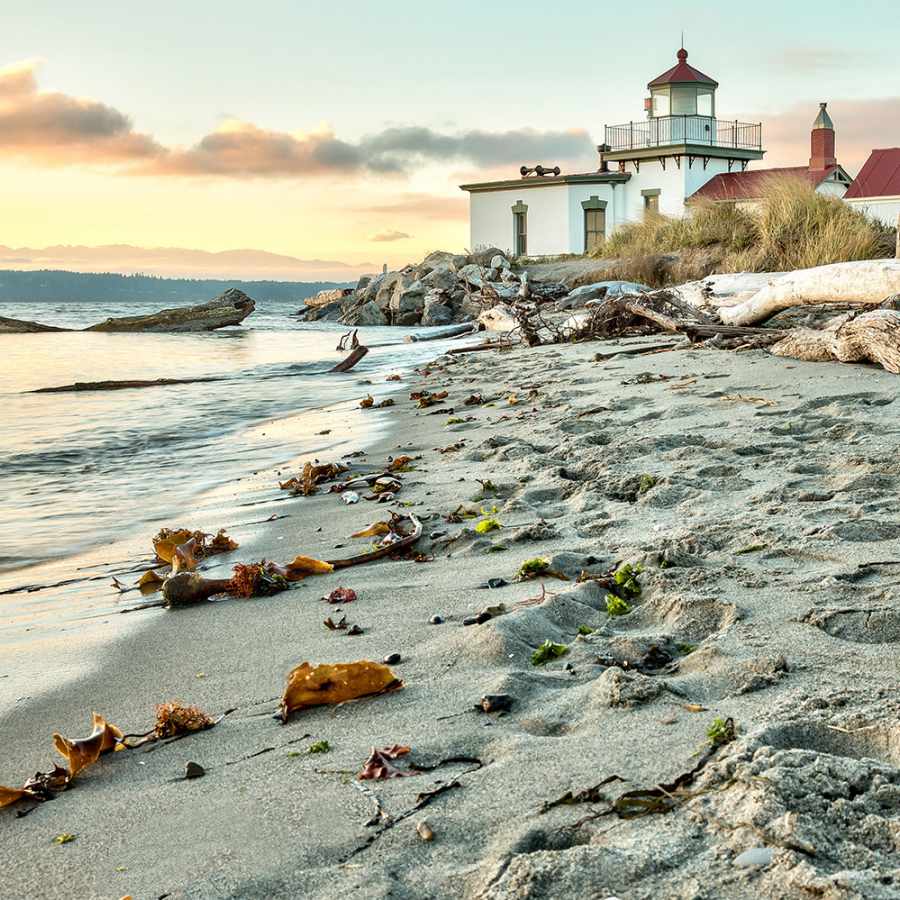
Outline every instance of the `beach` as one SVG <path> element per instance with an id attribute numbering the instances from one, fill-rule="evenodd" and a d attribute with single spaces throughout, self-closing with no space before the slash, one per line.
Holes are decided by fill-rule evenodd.
<path id="1" fill-rule="evenodd" d="M 368 545 L 349 536 L 396 510 L 422 519 L 421 561 L 388 559 L 304 580 L 276 596 L 117 614 L 102 642 L 56 636 L 42 649 L 59 677 L 35 691 L 35 653 L 8 654 L 2 664 L 0 784 L 14 787 L 53 758 L 52 733 L 86 736 L 95 710 L 129 734 L 152 728 L 155 705 L 178 698 L 222 719 L 213 728 L 187 737 L 103 756 L 65 792 L 22 817 L 0 809 L 0 836 L 8 861 L 0 897 L 159 898 L 619 898 L 897 897 L 900 893 L 898 670 L 900 555 L 898 418 L 895 377 L 873 366 L 797 362 L 764 353 L 688 349 L 594 360 L 600 354 L 660 343 L 645 338 L 442 356 L 397 385 L 349 372 L 360 398 L 392 389 L 393 408 L 363 411 L 379 424 L 356 463 L 381 472 L 390 457 L 414 456 L 394 504 L 342 503 L 334 492 L 287 498 L 274 467 L 255 472 L 252 506 L 208 503 L 201 522 L 176 515 L 170 525 L 214 531 L 225 525 L 240 549 L 205 562 L 203 575 L 225 576 L 236 561 L 350 557 Z M 394 653 L 402 689 L 338 706 L 304 710 L 282 724 L 274 718 L 289 670 L 299 664 L 380 660 Z M 361 782 L 357 777 L 372 748 L 408 745 L 412 776 Z M 631 564 L 639 586 L 623 615 L 608 615 L 607 590 L 595 579 Z M 133 583 L 152 551 L 150 532 L 133 542 L 134 557 L 111 560 Z M 616 799 L 667 784 L 633 816 Z M 340 586 L 356 590 L 357 600 L 338 609 L 319 599 Z M 538 557 L 553 574 L 516 580 L 521 563 Z M 363 630 L 354 636 L 322 626 L 337 611 Z M 447 390 L 445 402 L 419 409 L 410 392 Z M 509 695 L 509 711 L 486 712 L 478 706 L 484 695 Z M 540 666 L 531 657 L 546 640 L 566 649 Z M 716 719 L 729 724 L 719 747 L 708 734 Z M 187 762 L 200 763 L 206 775 L 185 780 Z M 501 526 L 479 533 L 476 524 L 489 518 Z M 82 589 L 109 593 L 106 578 Z M 486 621 L 463 622 L 501 604 Z M 328 741 L 328 753 L 307 752 L 318 741 Z M 433 841 L 416 830 L 427 819 Z"/>

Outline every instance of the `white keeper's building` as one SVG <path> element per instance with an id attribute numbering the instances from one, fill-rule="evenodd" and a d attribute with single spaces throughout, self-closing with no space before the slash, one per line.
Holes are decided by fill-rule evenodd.
<path id="1" fill-rule="evenodd" d="M 748 172 L 749 163 L 763 159 L 762 124 L 717 118 L 716 81 L 688 64 L 688 51 L 679 49 L 675 66 L 649 82 L 644 119 L 619 125 L 606 125 L 597 172 L 566 175 L 555 169 L 521 167 L 518 179 L 461 185 L 470 197 L 470 248 L 497 247 L 519 257 L 587 253 L 623 223 L 641 220 L 649 211 L 669 216 L 684 216 L 687 202 L 705 189 L 710 200 L 750 203 L 764 173 L 802 173 L 821 191 L 843 196 L 852 180 L 834 158 L 834 129 L 823 105 L 813 127 L 810 166 Z"/>

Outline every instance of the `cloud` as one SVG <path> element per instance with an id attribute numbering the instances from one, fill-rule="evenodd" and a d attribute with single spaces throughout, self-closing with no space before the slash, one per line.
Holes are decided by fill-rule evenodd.
<path id="1" fill-rule="evenodd" d="M 393 230 L 390 230 L 374 234 L 370 239 L 371 242 L 393 242 L 401 240 L 409 239 L 413 236 L 409 234 L 401 231 Z"/>
<path id="2" fill-rule="evenodd" d="M 50 165 L 112 165 L 127 174 L 240 178 L 304 178 L 351 175 L 406 175 L 425 164 L 461 161 L 484 166 L 590 159 L 594 152 L 590 137 L 585 130 L 540 131 L 529 128 L 496 132 L 474 130 L 445 134 L 422 126 L 391 127 L 350 142 L 325 129 L 304 134 L 269 130 L 248 122 L 230 119 L 189 147 L 165 147 L 149 135 L 136 132 L 128 115 L 102 102 L 39 89 L 36 77 L 38 62 L 28 61 L 0 70 L 0 156 L 27 157 L 29 161 Z"/>
<path id="3" fill-rule="evenodd" d="M 393 217 L 408 216 L 419 219 L 446 221 L 468 221 L 468 200 L 464 197 L 448 197 L 435 195 L 407 193 L 400 196 L 398 200 L 390 203 L 373 205 L 362 208 L 358 211 Z"/>
<path id="4" fill-rule="evenodd" d="M 857 173 L 873 148 L 900 145 L 900 136 L 896 124 L 900 119 L 900 96 L 863 100 L 848 100 L 836 99 L 828 103 L 828 111 L 835 124 L 836 138 L 836 154 L 839 162 L 852 174 Z M 763 145 L 767 152 L 765 161 L 756 166 L 802 165 L 807 163 L 810 155 L 810 130 L 818 111 L 818 101 L 806 101 L 794 105 L 781 113 L 763 116 L 756 114 L 741 117 L 748 121 L 763 121 Z"/>
<path id="5" fill-rule="evenodd" d="M 21 156 L 50 165 L 78 163 L 108 163 L 145 159 L 161 153 L 163 148 L 149 136 L 135 132 L 128 117 L 112 107 L 96 101 L 77 98 L 65 94 L 39 91 L 35 75 L 38 62 L 28 61 L 0 70 L 0 155 Z"/>
<path id="6" fill-rule="evenodd" d="M 313 177 L 322 175 L 357 174 L 405 175 L 423 164 L 463 160 L 480 165 L 513 164 L 536 160 L 579 159 L 591 156 L 593 148 L 589 135 L 581 130 L 540 132 L 530 128 L 494 133 L 479 131 L 445 134 L 421 127 L 392 127 L 352 142 L 342 140 L 330 131 L 306 134 L 271 131 L 246 122 L 230 121 L 189 148 L 170 151 L 152 160 L 142 170 L 145 174 L 227 176 L 240 178 L 263 177 Z"/>

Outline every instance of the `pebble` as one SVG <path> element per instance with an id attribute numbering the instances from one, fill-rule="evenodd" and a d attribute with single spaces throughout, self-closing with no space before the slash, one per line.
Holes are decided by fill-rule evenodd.
<path id="1" fill-rule="evenodd" d="M 513 696 L 506 694 L 487 694 L 482 697 L 480 703 L 481 709 L 485 712 L 492 712 L 509 711 L 512 707 L 514 700 Z"/>
<path id="2" fill-rule="evenodd" d="M 434 615 L 430 618 L 429 623 L 433 625 L 438 625 L 443 624 L 444 620 L 440 615 Z"/>
<path id="3" fill-rule="evenodd" d="M 509 583 L 505 578 L 499 577 L 489 578 L 487 582 L 487 587 L 490 589 L 497 589 L 508 585 Z"/>
<path id="4" fill-rule="evenodd" d="M 185 766 L 185 779 L 193 779 L 203 777 L 206 773 L 204 767 L 197 763 L 192 761 L 188 761 Z"/>
<path id="5" fill-rule="evenodd" d="M 400 653 L 395 652 L 388 655 L 383 658 L 383 663 L 386 665 L 395 665 L 401 662 L 402 658 Z"/>
<path id="6" fill-rule="evenodd" d="M 347 631 L 348 636 L 355 636 L 360 635 L 364 633 L 363 629 L 358 625 L 354 623 Z"/>
<path id="7" fill-rule="evenodd" d="M 469 626 L 479 624 L 478 618 L 474 616 L 471 616 L 464 618 L 462 622 L 463 626 Z"/>
<path id="8" fill-rule="evenodd" d="M 754 847 L 743 852 L 734 859 L 734 865 L 743 867 L 760 866 L 765 866 L 770 864 L 774 855 L 774 849 L 766 847 Z"/>

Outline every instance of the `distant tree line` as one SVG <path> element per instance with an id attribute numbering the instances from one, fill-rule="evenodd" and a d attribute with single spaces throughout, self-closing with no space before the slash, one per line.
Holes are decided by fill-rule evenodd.
<path id="1" fill-rule="evenodd" d="M 78 301 L 157 301 L 161 304 L 205 302 L 229 288 L 240 289 L 258 302 L 273 301 L 300 301 L 322 290 L 349 286 L 349 283 L 331 282 L 240 281 L 234 280 L 171 278 L 140 274 L 126 275 L 111 273 L 78 273 L 60 270 L 21 271 L 17 270 L 0 270 L 0 301 L 53 302 Z"/>

